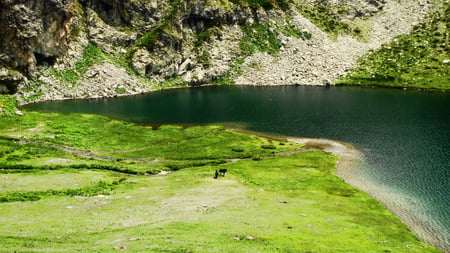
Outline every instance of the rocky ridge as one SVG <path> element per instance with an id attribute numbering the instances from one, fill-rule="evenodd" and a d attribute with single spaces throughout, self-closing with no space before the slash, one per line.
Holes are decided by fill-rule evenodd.
<path id="1" fill-rule="evenodd" d="M 395 0 L 354 0 L 343 3 L 338 1 L 294 0 L 287 6 L 275 5 L 267 7 L 244 4 L 240 1 L 212 0 L 203 1 L 197 0 L 182 1 L 172 0 L 143 1 L 129 0 L 61 0 L 43 1 L 20 0 L 16 1 L 1 1 L 0 11 L 0 93 L 15 93 L 21 103 L 46 100 L 99 97 L 136 94 L 174 85 L 198 85 L 217 82 L 234 82 L 238 84 L 269 85 L 302 84 L 325 85 L 333 84 L 335 79 L 353 67 L 357 59 L 369 50 L 379 47 L 396 35 L 408 32 L 413 25 L 421 21 L 431 5 L 429 1 Z M 262 24 L 268 32 L 276 36 L 275 47 L 275 53 L 264 50 L 264 41 L 252 41 L 253 47 L 262 48 L 251 54 L 242 49 L 242 40 L 256 24 Z M 334 35 L 316 23 L 313 17 L 321 11 L 329 11 L 337 23 L 350 24 L 367 31 L 365 36 L 360 37 L 344 32 L 337 31 Z M 96 47 L 95 55 L 90 55 L 87 48 Z M 309 34 L 309 38 L 295 35 Z M 288 27 L 293 34 L 284 32 Z"/>

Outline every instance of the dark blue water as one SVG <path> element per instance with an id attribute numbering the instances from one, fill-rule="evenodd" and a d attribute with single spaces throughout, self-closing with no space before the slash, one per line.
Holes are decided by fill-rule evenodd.
<path id="1" fill-rule="evenodd" d="M 180 124 L 233 123 L 251 130 L 283 135 L 332 139 L 352 143 L 364 154 L 366 164 L 362 170 L 362 175 L 386 190 L 397 192 L 410 199 L 414 199 L 413 208 L 418 214 L 419 223 L 432 227 L 434 235 L 439 238 L 441 248 L 450 248 L 450 94 L 376 89 L 349 88 L 333 87 L 329 88 L 315 87 L 256 87 L 222 86 L 160 91 L 144 95 L 106 99 L 62 101 L 28 105 L 26 109 L 55 112 L 76 112 L 101 114 L 116 118 L 140 123 L 161 124 L 175 123 Z"/>

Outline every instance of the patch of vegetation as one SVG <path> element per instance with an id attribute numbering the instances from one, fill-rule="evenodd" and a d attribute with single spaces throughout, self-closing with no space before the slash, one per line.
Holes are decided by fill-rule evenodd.
<path id="1" fill-rule="evenodd" d="M 254 24 L 248 24 L 242 25 L 242 29 L 245 35 L 241 39 L 240 44 L 240 48 L 241 52 L 245 55 L 251 55 L 256 52 L 266 52 L 270 54 L 275 54 L 279 53 L 281 46 L 281 42 L 278 38 L 278 33 L 275 29 L 271 28 L 269 24 L 252 23 Z"/>
<path id="2" fill-rule="evenodd" d="M 170 7 L 167 13 L 162 19 L 162 21 L 148 32 L 144 34 L 141 38 L 138 39 L 137 44 L 139 46 L 143 46 L 148 49 L 146 50 L 153 51 L 154 48 L 157 41 L 159 41 L 165 29 L 169 26 L 171 22 L 173 22 L 175 16 L 178 12 L 181 6 L 182 2 L 181 0 L 170 0 Z"/>
<path id="3" fill-rule="evenodd" d="M 16 98 L 14 96 L 10 95 L 0 95 L 0 118 L 5 116 L 9 116 L 14 114 L 16 110 L 17 102 Z"/>
<path id="4" fill-rule="evenodd" d="M 115 92 L 118 94 L 127 94 L 128 93 L 126 89 L 124 88 L 119 88 L 119 87 L 115 89 Z"/>
<path id="5" fill-rule="evenodd" d="M 276 147 L 272 144 L 265 144 L 267 145 L 262 145 L 261 148 L 266 149 L 276 149 Z"/>
<path id="6" fill-rule="evenodd" d="M 153 51 L 154 48 L 157 41 L 159 41 L 161 37 L 163 32 L 167 25 L 167 23 L 162 23 L 160 24 L 159 24 L 148 32 L 146 33 L 138 40 L 137 45 L 139 46 L 143 46 L 148 49 L 146 50 Z"/>
<path id="7" fill-rule="evenodd" d="M 248 158 L 256 154 L 262 155 L 285 150 L 291 149 L 299 145 L 289 146 L 274 144 L 275 150 L 268 151 L 260 147 L 271 143 L 266 139 L 230 131 L 220 126 L 198 127 L 162 126 L 155 130 L 150 127 L 144 127 L 99 116 L 78 114 L 63 115 L 28 112 L 23 117 L 6 117 L 0 126 L 0 136 L 5 136 L 0 141 L 0 146 L 13 151 L 0 158 L 0 162 L 8 163 L 6 159 L 12 156 L 16 157 L 16 162 L 34 158 L 42 159 L 47 156 L 79 160 L 79 154 L 70 154 L 56 147 L 68 147 L 100 156 L 122 159 L 119 164 L 135 159 L 184 160 L 190 161 L 197 160 L 210 160 L 240 158 Z M 118 166 L 104 165 L 91 165 L 84 162 L 80 166 L 90 169 L 110 170 L 119 171 Z M 238 146 L 246 151 L 237 153 L 231 150 Z M 31 144 L 21 144 L 14 141 L 25 140 Z M 105 136 L 112 136 L 112 138 L 105 138 Z M 36 143 L 47 144 L 43 146 Z"/>
<path id="8" fill-rule="evenodd" d="M 180 76 L 175 76 L 177 77 L 170 78 L 154 86 L 156 88 L 162 88 L 179 87 L 185 87 L 189 85 L 189 83 L 183 80 Z"/>
<path id="9" fill-rule="evenodd" d="M 196 47 L 200 47 L 211 38 L 211 29 L 215 29 L 213 28 L 209 28 L 204 31 L 196 33 L 195 35 L 196 41 L 194 42 L 194 46 Z"/>
<path id="10" fill-rule="evenodd" d="M 289 0 L 232 0 L 230 1 L 234 3 L 243 6 L 248 6 L 255 9 L 262 8 L 268 10 L 277 7 L 283 10 L 285 10 L 289 9 Z"/>
<path id="11" fill-rule="evenodd" d="M 197 55 L 196 57 L 196 61 L 204 67 L 209 68 L 211 64 L 211 56 L 207 49 L 203 46 L 205 43 L 209 41 L 212 35 L 212 31 L 218 28 L 213 26 L 201 32 L 195 33 L 194 49 Z"/>
<path id="12" fill-rule="evenodd" d="M 428 17 L 426 22 L 413 28 L 409 34 L 398 36 L 378 50 L 371 52 L 359 59 L 357 68 L 353 69 L 348 75 L 340 80 L 338 84 L 365 86 L 373 86 L 448 90 L 450 87 L 450 37 L 448 28 L 450 27 L 450 2 L 442 2 L 443 7 L 438 9 Z"/>
<path id="13" fill-rule="evenodd" d="M 103 194 L 105 195 L 110 194 L 112 190 L 116 188 L 120 184 L 119 180 L 112 183 L 108 183 L 103 181 L 101 181 L 93 185 L 82 188 L 75 189 L 57 190 L 35 191 L 24 191 L 8 192 L 0 195 L 0 203 L 8 202 L 25 201 L 36 201 L 40 200 L 44 198 L 55 196 L 94 196 L 99 194 Z"/>
<path id="14" fill-rule="evenodd" d="M 298 11 L 307 18 L 318 27 L 325 32 L 329 34 L 335 39 L 339 34 L 347 34 L 363 40 L 364 36 L 363 29 L 357 25 L 345 22 L 339 19 L 338 12 L 333 11 L 331 7 L 321 3 L 318 4 L 311 5 L 309 4 L 302 4 L 298 6 Z"/>
<path id="15" fill-rule="evenodd" d="M 202 53 L 196 56 L 196 58 L 197 62 L 203 66 L 203 67 L 208 68 L 211 64 L 211 55 L 207 52 L 202 52 Z"/>
<path id="16" fill-rule="evenodd" d="M 7 173 L 19 173 L 40 171 L 51 170 L 60 170 L 75 169 L 77 170 L 82 169 L 95 170 L 110 171 L 132 175 L 141 175 L 145 173 L 124 167 L 120 167 L 115 165 L 95 164 L 97 163 L 89 164 L 85 164 L 61 165 L 56 164 L 54 165 L 36 165 L 11 163 L 9 162 L 7 163 L 0 164 L 0 173 L 6 174 Z M 32 157 L 28 156 L 27 159 L 37 158 L 36 157 Z M 16 161 L 24 161 L 23 157 Z"/>
<path id="17" fill-rule="evenodd" d="M 83 57 L 80 61 L 76 62 L 74 68 L 60 71 L 53 69 L 50 70 L 50 74 L 57 78 L 59 80 L 65 82 L 74 84 L 85 74 L 88 68 L 96 64 L 102 64 L 107 57 L 106 54 L 101 51 L 95 44 L 89 43 L 84 52 Z"/>
<path id="18" fill-rule="evenodd" d="M 280 29 L 281 31 L 285 36 L 289 36 L 305 40 L 309 40 L 312 38 L 312 34 L 309 32 L 305 31 L 301 31 L 294 26 L 292 25 L 287 25 L 289 26 L 285 26 Z"/>
<path id="19" fill-rule="evenodd" d="M 211 83 L 221 85 L 228 85 L 233 84 L 236 82 L 234 81 L 236 77 L 242 75 L 242 64 L 244 63 L 245 59 L 246 58 L 241 57 L 237 57 L 239 58 L 234 59 L 230 66 L 230 68 L 225 75 L 222 76 L 218 78 Z"/>

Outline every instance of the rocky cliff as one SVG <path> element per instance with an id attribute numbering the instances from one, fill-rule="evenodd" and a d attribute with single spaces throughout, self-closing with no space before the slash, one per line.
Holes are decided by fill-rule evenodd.
<path id="1" fill-rule="evenodd" d="M 420 23 L 431 4 L 425 0 L 353 0 L 349 1 L 315 0 L 151 0 L 1 0 L 0 8 L 0 93 L 15 93 L 22 103 L 41 100 L 83 97 L 99 97 L 141 93 L 157 88 L 178 85 L 197 85 L 209 83 L 267 84 L 333 84 L 336 78 L 350 70 L 358 58 L 369 50 L 379 47 L 396 35 L 408 32 L 414 24 Z"/>

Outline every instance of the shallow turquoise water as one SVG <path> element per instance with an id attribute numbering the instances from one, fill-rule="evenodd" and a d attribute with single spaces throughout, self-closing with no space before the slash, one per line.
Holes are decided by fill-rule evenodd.
<path id="1" fill-rule="evenodd" d="M 412 209 L 417 210 L 417 219 L 439 239 L 442 248 L 450 248 L 450 94 L 374 89 L 331 87 L 309 87 L 299 86 L 273 87 L 221 86 L 160 91 L 144 95 L 106 99 L 61 101 L 28 105 L 26 109 L 56 112 L 76 112 L 101 114 L 120 119 L 147 124 L 173 124 L 231 123 L 252 130 L 284 135 L 332 139 L 352 143 L 364 154 L 366 162 L 361 175 L 387 190 L 396 192 L 408 199 Z"/>

